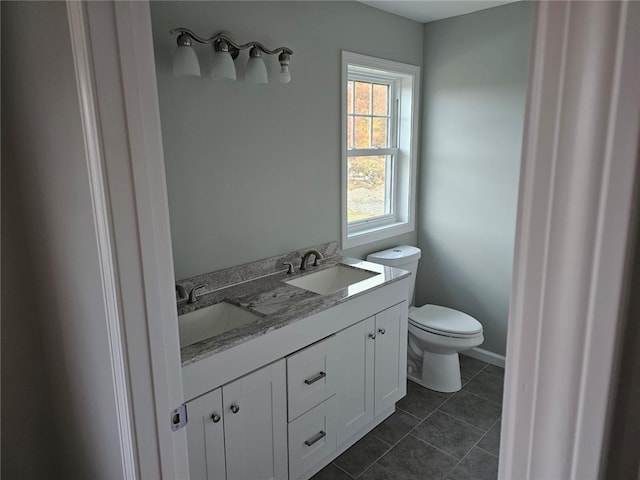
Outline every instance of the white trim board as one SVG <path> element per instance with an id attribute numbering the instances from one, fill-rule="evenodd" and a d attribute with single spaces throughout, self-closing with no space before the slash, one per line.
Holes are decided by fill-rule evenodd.
<path id="1" fill-rule="evenodd" d="M 505 356 L 491 352 L 487 350 L 476 347 L 462 352 L 460 354 L 500 367 L 505 369 Z"/>
<path id="2" fill-rule="evenodd" d="M 416 227 L 416 209 L 419 123 L 422 88 L 421 83 L 421 68 L 418 66 L 355 53 L 343 50 L 341 57 L 341 81 L 340 85 L 341 105 L 341 174 L 340 178 L 341 188 L 341 249 L 354 248 L 414 231 Z M 400 124 L 393 126 L 399 131 L 396 146 L 399 152 L 395 159 L 397 163 L 393 182 L 395 186 L 404 185 L 394 193 L 396 204 L 396 222 L 384 224 L 349 232 L 347 213 L 347 181 L 348 172 L 347 137 L 347 92 L 348 68 L 350 63 L 366 69 L 376 69 L 387 72 L 401 83 L 399 89 L 403 93 L 397 106 L 397 120 Z M 405 92 L 411 89 L 411 99 Z"/>
<path id="3" fill-rule="evenodd" d="M 72 53 L 77 85 L 85 147 L 85 155 L 87 166 L 98 250 L 104 306 L 106 316 L 114 394 L 116 402 L 117 419 L 123 478 L 133 480 L 137 478 L 135 451 L 133 444 L 134 432 L 129 403 L 128 375 L 125 366 L 124 342 L 122 331 L 116 279 L 116 266 L 114 262 L 109 209 L 105 192 L 103 171 L 104 167 L 100 133 L 100 124 L 96 110 L 97 101 L 93 90 L 93 71 L 86 31 L 86 20 L 83 3 L 67 0 L 66 4 L 71 41 Z"/>
<path id="4" fill-rule="evenodd" d="M 130 159 L 128 166 L 131 170 L 138 234 L 135 245 L 138 250 L 140 265 L 142 301 L 146 312 L 146 328 L 155 401 L 155 419 L 163 478 L 184 478 L 188 476 L 188 461 L 185 429 L 172 432 L 170 422 L 172 410 L 184 402 L 178 328 L 174 288 L 175 283 L 164 160 L 151 23 L 150 5 L 146 2 L 113 2 L 121 72 L 122 86 Z"/>
<path id="5" fill-rule="evenodd" d="M 537 2 L 524 137 L 509 328 L 499 478 L 554 478 L 571 479 L 598 478 L 623 292 L 630 226 L 636 212 L 632 197 L 637 161 L 640 101 L 640 64 L 637 54 L 637 27 L 640 22 L 640 10 L 631 2 Z"/>
<path id="6" fill-rule="evenodd" d="M 89 145 L 100 144 L 102 148 L 102 177 L 100 181 L 107 201 L 99 207 L 109 221 L 118 306 L 124 334 L 117 341 L 125 353 L 130 407 L 132 411 L 133 445 L 120 444 L 134 459 L 138 478 L 189 478 L 185 429 L 171 432 L 171 410 L 183 403 L 183 395 L 174 289 L 174 281 L 164 163 L 157 95 L 149 2 L 81 2 L 87 37 L 78 39 L 91 60 L 86 73 L 93 85 L 93 99 L 98 128 L 84 132 Z"/>

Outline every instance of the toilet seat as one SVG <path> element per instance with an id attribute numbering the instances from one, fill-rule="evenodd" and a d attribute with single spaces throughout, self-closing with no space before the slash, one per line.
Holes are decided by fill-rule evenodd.
<path id="1" fill-rule="evenodd" d="M 415 327 L 427 332 L 438 335 L 456 338 L 465 338 L 474 337 L 483 333 L 482 325 L 474 318 L 462 312 L 445 307 L 434 305 L 425 305 L 419 308 L 413 309 L 409 312 L 409 322 Z"/>

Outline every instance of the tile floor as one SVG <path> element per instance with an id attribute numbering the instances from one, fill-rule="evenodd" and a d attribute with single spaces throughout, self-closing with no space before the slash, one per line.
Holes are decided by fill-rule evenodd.
<path id="1" fill-rule="evenodd" d="M 461 355 L 462 390 L 453 394 L 443 394 L 426 389 L 408 381 L 407 396 L 397 403 L 396 412 L 312 478 L 315 480 L 351 480 L 355 478 L 363 480 L 434 480 L 438 479 L 457 480 L 493 480 L 497 477 L 500 434 L 500 425 L 504 372 L 501 368 Z"/>

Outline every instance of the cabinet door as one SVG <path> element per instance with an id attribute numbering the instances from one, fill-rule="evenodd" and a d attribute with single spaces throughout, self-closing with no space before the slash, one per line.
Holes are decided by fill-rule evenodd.
<path id="1" fill-rule="evenodd" d="M 374 317 L 370 317 L 336 334 L 336 349 L 340 359 L 340 371 L 339 382 L 336 395 L 338 425 L 337 430 L 337 444 L 339 445 L 366 426 L 373 419 L 374 413 L 373 403 L 374 387 L 374 357 L 375 341 L 372 337 L 374 333 Z"/>
<path id="2" fill-rule="evenodd" d="M 287 478 L 287 429 L 285 360 L 283 359 L 237 380 L 223 387 L 225 443 L 227 480 L 263 480 Z"/>
<path id="3" fill-rule="evenodd" d="M 188 421 L 186 428 L 188 447 L 190 476 L 192 480 L 226 480 L 224 432 L 222 413 L 222 400 L 221 389 L 217 389 L 186 404 Z"/>
<path id="4" fill-rule="evenodd" d="M 375 416 L 379 415 L 393 406 L 406 392 L 406 355 L 407 333 L 406 322 L 407 310 L 406 301 L 394 306 L 375 315 L 376 326 L 375 371 Z"/>

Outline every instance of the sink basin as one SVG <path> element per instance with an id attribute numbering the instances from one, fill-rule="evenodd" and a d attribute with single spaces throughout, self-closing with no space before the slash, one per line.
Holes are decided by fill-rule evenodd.
<path id="1" fill-rule="evenodd" d="M 299 277 L 285 282 L 290 285 L 311 291 L 315 293 L 326 295 L 350 286 L 362 281 L 378 275 L 378 273 L 350 267 L 342 265 L 336 265 L 326 269 Z"/>
<path id="2" fill-rule="evenodd" d="M 221 302 L 214 305 L 206 307 L 178 316 L 178 320 L 180 343 L 180 347 L 190 345 L 233 329 L 250 323 L 261 318 L 260 316 L 241 308 L 226 302 Z"/>

